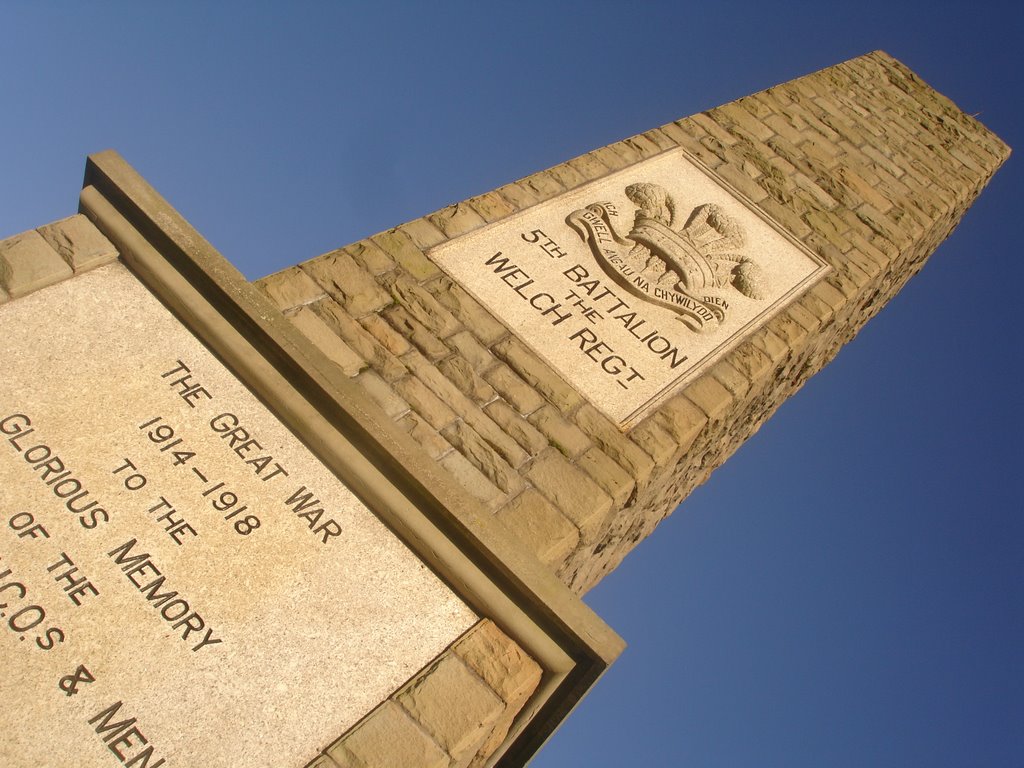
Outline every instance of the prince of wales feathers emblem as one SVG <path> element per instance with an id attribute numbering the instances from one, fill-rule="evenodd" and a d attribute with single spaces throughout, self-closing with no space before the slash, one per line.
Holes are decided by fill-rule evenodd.
<path id="1" fill-rule="evenodd" d="M 755 262 L 737 252 L 745 245 L 741 228 L 719 206 L 709 203 L 694 208 L 682 228 L 674 229 L 678 219 L 675 201 L 663 187 L 651 183 L 634 183 L 625 188 L 625 195 L 637 208 L 632 228 L 627 237 L 620 236 L 612 226 L 611 218 L 618 215 L 611 203 L 594 203 L 569 215 L 565 220 L 591 248 L 600 266 L 615 282 L 635 296 L 667 308 L 678 314 L 681 321 L 694 331 L 707 332 L 718 328 L 725 319 L 732 290 L 753 300 L 763 300 L 767 292 L 763 272 Z"/>

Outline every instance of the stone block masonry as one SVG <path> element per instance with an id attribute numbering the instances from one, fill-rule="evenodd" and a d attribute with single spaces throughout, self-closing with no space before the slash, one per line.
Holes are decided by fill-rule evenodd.
<path id="1" fill-rule="evenodd" d="M 541 668 L 488 619 L 476 625 L 431 664 L 380 705 L 309 764 L 306 768 L 377 768 L 405 766 L 409 768 L 480 768 L 503 742 L 513 721 L 541 680 Z"/>
<path id="2" fill-rule="evenodd" d="M 114 247 L 84 215 L 76 215 L 0 241 L 0 304 L 11 298 L 17 298 L 80 273 L 113 261 L 118 255 Z"/>
<path id="3" fill-rule="evenodd" d="M 340 366 L 472 494 L 577 592 L 585 592 L 607 573 L 814 373 L 822 368 L 915 273 L 950 232 L 1010 151 L 999 139 L 889 55 L 875 52 L 619 142 L 265 278 L 257 283 L 301 329 L 309 329 Z M 828 275 L 632 427 L 623 431 L 570 385 L 511 330 L 431 261 L 429 249 L 677 146 L 684 149 L 832 268 Z M 314 327 L 305 316 L 310 310 L 326 321 Z"/>

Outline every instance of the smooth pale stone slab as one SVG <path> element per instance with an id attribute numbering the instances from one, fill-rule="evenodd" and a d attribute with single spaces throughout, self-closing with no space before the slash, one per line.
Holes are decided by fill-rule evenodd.
<path id="1" fill-rule="evenodd" d="M 0 394 L 0 636 L 1 764 L 13 768 L 44 765 L 255 766 L 299 768 L 434 658 L 476 621 L 474 614 L 446 587 L 120 264 L 116 262 L 0 306 L 0 335 L 4 345 Z M 317 500 L 299 513 L 295 499 L 308 492 Z"/>
<path id="2" fill-rule="evenodd" d="M 499 318 L 518 337 L 552 366 L 562 377 L 623 428 L 629 428 L 666 397 L 689 382 L 827 273 L 828 265 L 777 228 L 722 181 L 681 150 L 672 150 L 553 198 L 507 218 L 432 248 L 428 255 Z"/>

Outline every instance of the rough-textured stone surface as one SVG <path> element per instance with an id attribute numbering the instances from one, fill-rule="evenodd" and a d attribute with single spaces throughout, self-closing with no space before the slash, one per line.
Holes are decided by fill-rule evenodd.
<path id="1" fill-rule="evenodd" d="M 486 439 L 464 421 L 460 419 L 441 432 L 446 440 L 464 456 L 496 486 L 506 494 L 515 494 L 522 490 L 523 482 L 520 476 L 510 464 L 502 458 Z M 501 432 L 495 432 L 505 439 L 508 437 Z"/>
<path id="2" fill-rule="evenodd" d="M 492 366 L 485 372 L 484 377 L 495 390 L 521 414 L 528 415 L 534 412 L 544 405 L 545 400 L 517 374 L 511 369 L 503 364 Z"/>
<path id="3" fill-rule="evenodd" d="M 548 438 L 549 442 L 570 459 L 575 459 L 593 444 L 586 434 L 575 425 L 567 420 L 553 406 L 545 405 L 530 414 L 529 421 Z"/>
<path id="4" fill-rule="evenodd" d="M 592 447 L 579 456 L 578 464 L 606 493 L 610 495 L 616 508 L 622 508 L 631 497 L 637 485 L 632 477 L 615 462 L 596 447 Z"/>
<path id="5" fill-rule="evenodd" d="M 320 286 L 306 273 L 296 266 L 271 275 L 258 282 L 257 285 L 270 300 L 283 311 L 312 302 L 326 295 L 326 291 Z"/>
<path id="6" fill-rule="evenodd" d="M 4 290 L 12 297 L 16 298 L 70 277 L 74 273 L 66 261 L 35 231 L 29 231 L 7 239 L 0 242 L 0 289 Z"/>
<path id="7" fill-rule="evenodd" d="M 307 306 L 303 306 L 290 318 L 300 331 L 323 351 L 326 356 L 348 377 L 356 376 L 368 364 L 340 338 L 315 311 Z"/>
<path id="8" fill-rule="evenodd" d="M 577 469 L 555 450 L 549 450 L 537 457 L 526 472 L 526 476 L 535 487 L 580 529 L 583 541 L 593 541 L 611 508 L 611 498 L 592 480 L 583 472 Z"/>
<path id="9" fill-rule="evenodd" d="M 401 362 L 385 345 L 381 343 L 363 326 L 349 316 L 342 307 L 328 296 L 307 306 L 360 358 L 367 363 L 387 381 L 393 381 L 407 374 L 407 369 Z"/>
<path id="10" fill-rule="evenodd" d="M 438 228 L 425 218 L 420 218 L 404 224 L 396 228 L 408 236 L 416 246 L 422 249 L 426 249 L 438 244 L 447 239 L 444 233 Z"/>
<path id="11" fill-rule="evenodd" d="M 348 246 L 344 250 L 349 255 L 366 271 L 375 276 L 388 273 L 395 268 L 395 261 L 376 242 L 369 240 L 364 240 Z"/>
<path id="12" fill-rule="evenodd" d="M 511 707 L 520 707 L 540 682 L 542 669 L 492 622 L 484 620 L 472 629 L 454 645 L 453 651 Z"/>
<path id="13" fill-rule="evenodd" d="M 493 421 L 531 455 L 536 455 L 548 446 L 548 439 L 502 399 L 494 399 L 485 406 L 485 412 Z"/>
<path id="14" fill-rule="evenodd" d="M 483 621 L 454 646 L 454 653 L 460 658 L 496 692 L 505 703 L 506 707 L 493 726 L 490 735 L 483 739 L 472 759 L 465 762 L 469 766 L 482 765 L 490 754 L 502 743 L 515 716 L 541 681 L 541 668 L 491 622 Z"/>
<path id="15" fill-rule="evenodd" d="M 490 755 L 501 745 L 512 722 L 541 682 L 541 667 L 490 620 L 481 620 L 448 649 L 309 764 L 305 768 L 461 768 L 483 766 Z"/>
<path id="16" fill-rule="evenodd" d="M 356 728 L 325 752 L 342 768 L 447 768 L 451 762 L 449 755 L 426 733 L 402 707 L 391 701 L 386 701 Z"/>
<path id="17" fill-rule="evenodd" d="M 119 257 L 117 251 L 105 236 L 82 213 L 72 216 L 42 227 L 37 230 L 44 239 L 68 264 L 77 273 L 108 263 Z"/>
<path id="18" fill-rule="evenodd" d="M 424 280 L 441 274 L 440 269 L 429 260 L 411 236 L 398 228 L 374 236 L 372 240 L 415 280 Z"/>
<path id="19" fill-rule="evenodd" d="M 300 266 L 318 285 L 340 303 L 356 318 L 390 304 L 392 300 L 389 294 L 380 287 L 369 273 L 365 270 L 348 254 L 339 250 L 305 263 Z"/>
<path id="20" fill-rule="evenodd" d="M 573 551 L 552 566 L 576 591 L 585 591 L 613 567 L 815 372 L 825 365 L 925 262 L 1009 153 L 999 140 L 887 55 L 874 53 L 627 139 L 371 238 L 395 265 L 391 272 L 363 273 L 370 281 L 346 292 L 348 263 L 332 263 L 333 253 L 301 266 L 380 344 L 407 366 L 408 349 L 415 349 L 459 398 L 455 398 L 423 369 L 392 379 L 379 360 L 336 329 L 411 409 L 398 418 L 433 455 L 444 455 L 454 477 L 487 501 L 545 559 L 553 556 L 537 543 L 553 519 L 551 508 L 583 532 Z M 831 265 L 833 272 L 628 431 L 622 432 L 509 332 L 509 328 L 431 263 L 428 249 L 653 154 L 680 146 L 754 200 L 757 208 Z M 476 443 L 438 434 L 459 418 L 525 480 L 525 491 L 505 495 L 477 466 Z M 512 461 L 466 413 L 478 412 L 521 451 Z M 607 503 L 600 515 L 566 490 L 564 479 L 584 478 L 586 491 Z M 366 379 L 381 402 L 378 379 Z M 523 523 L 529 513 L 538 516 L 535 524 Z"/>
<path id="21" fill-rule="evenodd" d="M 499 509 L 498 518 L 545 564 L 555 568 L 576 548 L 580 538 L 580 533 L 576 526 L 568 519 L 550 502 L 535 489 L 529 488 Z"/>
<path id="22" fill-rule="evenodd" d="M 499 488 L 473 463 L 461 453 L 453 450 L 445 455 L 439 462 L 442 467 L 449 472 L 456 481 L 487 508 L 493 510 L 497 509 L 506 499 L 506 494 Z"/>
<path id="23" fill-rule="evenodd" d="M 410 412 L 397 419 L 398 425 L 408 433 L 428 454 L 432 459 L 438 459 L 455 449 L 431 426 L 416 413 Z"/>
<path id="24" fill-rule="evenodd" d="M 490 346 L 507 334 L 507 330 L 504 325 L 496 320 L 490 312 L 483 307 L 463 289 L 446 276 L 429 282 L 425 286 L 441 304 L 445 306 L 465 327 L 473 329 L 473 334 L 486 345 Z"/>
<path id="25" fill-rule="evenodd" d="M 398 695 L 397 702 L 456 760 L 461 759 L 469 749 L 476 746 L 506 706 L 501 698 L 456 655 L 446 654 L 437 664 Z M 459 691 L 457 698 L 451 696 L 451 691 Z"/>
<path id="26" fill-rule="evenodd" d="M 426 217 L 431 222 L 449 238 L 455 237 L 484 225 L 486 221 L 467 203 L 460 203 L 448 207 Z"/>

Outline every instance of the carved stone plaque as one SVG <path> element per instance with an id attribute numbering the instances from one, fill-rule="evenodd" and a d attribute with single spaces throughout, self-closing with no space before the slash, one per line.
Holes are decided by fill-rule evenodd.
<path id="1" fill-rule="evenodd" d="M 475 615 L 435 576 L 120 264 L 112 264 L 0 307 L 0 644 L 1 764 L 5 766 L 302 766 L 475 623 Z"/>
<path id="2" fill-rule="evenodd" d="M 780 231 L 730 188 L 680 150 L 669 151 L 431 249 L 430 256 L 582 394 L 625 429 L 639 420 L 648 410 L 698 374 L 810 286 L 829 269 L 822 261 Z"/>

